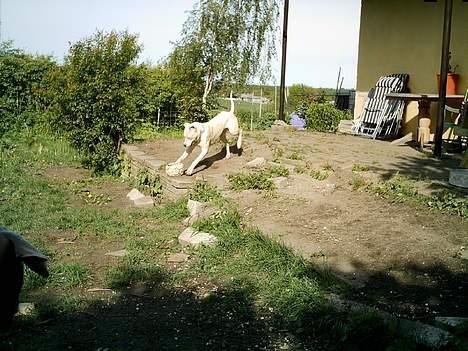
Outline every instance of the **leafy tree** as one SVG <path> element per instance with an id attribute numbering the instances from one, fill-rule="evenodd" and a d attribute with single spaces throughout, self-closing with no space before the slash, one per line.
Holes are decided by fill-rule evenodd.
<path id="1" fill-rule="evenodd" d="M 253 77 L 258 77 L 264 81 L 271 75 L 269 64 L 276 53 L 276 45 L 277 21 L 279 17 L 279 0 L 201 0 L 191 12 L 183 27 L 182 39 L 176 44 L 168 62 L 177 76 L 175 83 L 187 84 L 194 89 L 190 97 L 201 99 L 204 107 L 207 103 L 207 98 L 212 90 L 215 81 L 243 85 Z"/>
<path id="2" fill-rule="evenodd" d="M 113 31 L 109 33 L 98 32 L 94 35 L 71 45 L 63 66 L 54 71 L 49 78 L 50 89 L 48 95 L 55 110 L 55 116 L 52 121 L 55 126 L 65 132 L 73 145 L 84 154 L 84 164 L 99 173 L 107 171 L 115 171 L 118 166 L 118 154 L 121 144 L 131 138 L 140 121 L 140 116 L 138 108 L 139 92 L 142 88 L 145 71 L 143 67 L 133 65 L 142 49 L 137 42 L 137 36 L 124 32 L 120 33 Z"/>
<path id="3" fill-rule="evenodd" d="M 22 125 L 25 123 L 29 125 L 35 124 L 38 120 L 38 112 L 43 110 L 43 101 L 39 93 L 44 86 L 43 79 L 55 65 L 54 61 L 50 57 L 44 56 L 35 56 L 29 55 L 18 49 L 14 48 L 12 42 L 5 42 L 0 45 L 0 137 L 6 132 Z"/>
<path id="4" fill-rule="evenodd" d="M 139 107 L 140 113 L 144 120 L 151 122 L 157 117 L 158 109 L 164 112 L 170 111 L 175 103 L 175 95 L 169 77 L 169 72 L 165 67 L 161 65 L 154 67 L 143 65 L 142 67 L 144 71 L 144 79 L 141 91 L 136 94 L 140 97 L 139 102 Z"/>

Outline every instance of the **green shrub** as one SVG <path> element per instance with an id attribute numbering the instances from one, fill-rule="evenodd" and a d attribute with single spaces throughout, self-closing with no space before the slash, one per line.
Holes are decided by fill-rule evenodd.
<path id="1" fill-rule="evenodd" d="M 55 64 L 50 57 L 29 55 L 20 50 L 13 48 L 12 42 L 5 42 L 0 45 L 0 137 L 7 132 L 23 126 L 24 125 L 31 127 L 42 120 L 40 113 L 43 108 L 43 102 L 40 92 L 43 88 L 43 77 L 52 69 Z"/>
<path id="2" fill-rule="evenodd" d="M 344 120 L 352 118 L 350 114 L 346 112 L 337 109 L 333 106 L 329 104 L 323 103 L 311 103 L 307 109 L 305 110 L 303 118 L 306 120 L 306 129 L 322 132 L 334 132 L 337 130 L 340 120 Z"/>
<path id="3" fill-rule="evenodd" d="M 73 146 L 83 153 L 85 165 L 93 169 L 96 173 L 114 172 L 118 169 L 119 161 L 118 154 L 121 144 L 131 139 L 140 121 L 138 108 L 139 98 L 138 92 L 144 82 L 144 67 L 133 65 L 141 49 L 137 41 L 137 36 L 124 32 L 118 33 L 113 31 L 109 33 L 98 32 L 93 36 L 77 42 L 71 46 L 64 65 L 53 72 L 49 78 L 50 87 L 48 96 L 55 109 L 55 118 L 51 121 L 57 129 L 64 132 Z"/>
<path id="4" fill-rule="evenodd" d="M 232 174 L 228 176 L 231 188 L 234 190 L 239 191 L 250 189 L 261 190 L 274 190 L 275 186 L 271 178 L 265 173 L 250 173 L 248 174 L 239 173 L 235 174 Z"/>
<path id="5" fill-rule="evenodd" d="M 189 198 L 195 201 L 204 202 L 206 203 L 211 202 L 220 202 L 222 199 L 222 195 L 216 186 L 210 184 L 206 181 L 201 180 L 197 180 L 193 186 L 189 194 Z"/>

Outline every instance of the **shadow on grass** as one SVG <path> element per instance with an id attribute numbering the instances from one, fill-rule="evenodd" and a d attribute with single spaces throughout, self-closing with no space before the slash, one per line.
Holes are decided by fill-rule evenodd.
<path id="1" fill-rule="evenodd" d="M 340 312 L 325 304 L 311 305 L 303 310 L 296 320 L 275 311 L 266 311 L 255 304 L 255 287 L 247 282 L 228 284 L 224 289 L 213 289 L 210 283 L 199 280 L 192 286 L 178 287 L 168 280 L 169 276 L 166 272 L 154 270 L 150 273 L 146 270 L 126 275 L 134 282 L 129 286 L 125 286 L 123 276 L 115 275 L 113 285 L 122 287 L 114 295 L 99 293 L 98 298 L 81 298 L 75 291 L 68 296 L 40 295 L 37 313 L 30 317 L 19 318 L 12 334 L 5 340 L 0 342 L 0 350 L 134 350 L 280 350 L 284 349 L 301 350 L 386 350 L 390 345 L 396 350 L 427 350 L 423 347 L 412 345 L 410 341 L 400 338 L 377 317 L 368 313 Z M 382 298 L 390 305 L 407 299 L 423 306 L 432 298 L 448 287 L 443 284 L 448 276 L 463 287 L 457 296 L 448 294 L 446 298 L 464 314 L 463 299 L 467 286 L 467 274 L 456 275 L 442 266 L 421 267 L 417 266 L 407 266 L 417 274 L 440 275 L 441 283 L 426 289 L 420 285 L 402 284 L 380 271 L 371 276 L 365 289 L 367 298 L 364 302 L 383 308 Z M 292 305 L 296 303 L 297 297 L 288 294 L 283 304 Z M 309 265 L 310 276 L 317 276 L 317 271 Z M 354 291 L 357 300 L 363 300 L 360 291 Z"/>
<path id="2" fill-rule="evenodd" d="M 117 297 L 98 299 L 89 302 L 85 308 L 73 308 L 69 311 L 52 307 L 61 303 L 59 298 L 49 297 L 43 301 L 36 317 L 17 321 L 13 334 L 9 337 L 10 347 L 7 342 L 0 344 L 0 350 L 94 350 L 107 348 L 111 350 L 230 350 L 270 349 L 265 321 L 257 316 L 248 290 L 242 289 L 212 293 L 199 296 L 193 291 L 173 287 L 163 282 L 166 277 L 163 273 L 156 273 L 141 284 L 135 284 L 132 288 L 120 290 Z"/>
<path id="3" fill-rule="evenodd" d="M 382 309 L 404 318 L 430 321 L 437 316 L 443 316 L 464 317 L 468 316 L 468 306 L 466 302 L 468 298 L 468 267 L 455 270 L 440 262 L 436 262 L 429 264 L 413 263 L 401 264 L 396 262 L 390 267 L 376 271 L 371 270 L 359 261 L 353 261 L 352 264 L 360 275 L 366 277 L 365 286 L 355 288 L 350 291 L 349 298 Z M 352 273 L 348 274 L 336 271 L 336 275 L 343 276 L 351 282 L 355 277 Z"/>
<path id="4" fill-rule="evenodd" d="M 460 160 L 452 157 L 438 159 L 428 155 L 427 158 L 406 156 L 404 157 L 397 157 L 394 163 L 383 168 L 373 165 L 369 167 L 371 171 L 376 171 L 381 174 L 385 179 L 389 179 L 394 176 L 397 172 L 400 174 L 412 179 L 427 179 L 445 182 L 449 180 L 449 173 L 451 169 L 459 168 Z"/>

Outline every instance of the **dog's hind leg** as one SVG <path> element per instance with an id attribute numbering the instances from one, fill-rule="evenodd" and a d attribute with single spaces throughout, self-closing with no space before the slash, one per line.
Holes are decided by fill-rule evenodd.
<path id="1" fill-rule="evenodd" d="M 227 129 L 225 129 L 222 134 L 221 133 L 220 139 L 226 146 L 226 154 L 225 158 L 228 159 L 231 157 L 230 148 L 229 142 L 228 142 L 226 134 L 227 133 Z"/>
<path id="2" fill-rule="evenodd" d="M 238 151 L 240 151 L 242 147 L 242 129 L 239 128 L 239 132 L 237 142 L 237 147 Z"/>

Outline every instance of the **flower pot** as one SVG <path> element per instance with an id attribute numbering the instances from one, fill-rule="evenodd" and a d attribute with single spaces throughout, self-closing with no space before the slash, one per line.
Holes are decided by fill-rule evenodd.
<path id="1" fill-rule="evenodd" d="M 457 91 L 457 87 L 459 76 L 458 74 L 451 73 L 447 73 L 447 86 L 446 95 L 456 95 Z M 440 74 L 437 74 L 437 77 L 438 91 L 440 94 Z"/>

